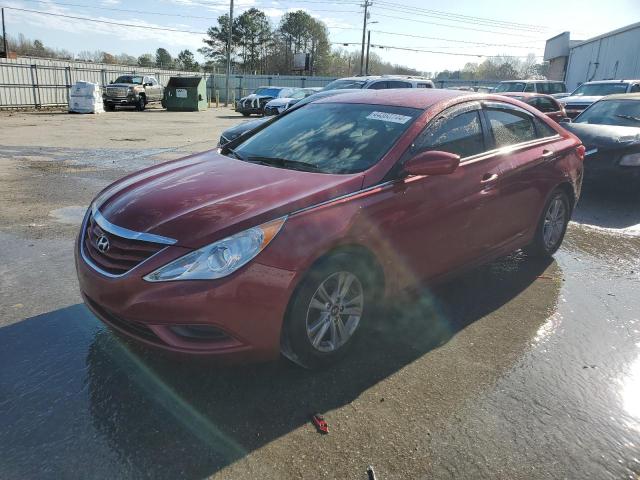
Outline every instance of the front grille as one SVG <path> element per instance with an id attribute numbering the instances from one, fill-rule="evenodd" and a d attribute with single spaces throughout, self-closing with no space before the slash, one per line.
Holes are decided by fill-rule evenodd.
<path id="1" fill-rule="evenodd" d="M 106 90 L 107 95 L 111 97 L 126 97 L 128 92 L 128 89 L 123 87 L 107 87 Z"/>
<path id="2" fill-rule="evenodd" d="M 162 244 L 124 238 L 102 230 L 98 224 L 94 221 L 93 214 L 87 220 L 85 231 L 83 237 L 83 249 L 89 260 L 100 269 L 112 275 L 121 275 L 127 272 L 164 248 Z M 98 249 L 98 240 L 105 236 L 109 246 L 105 252 Z"/>
<path id="3" fill-rule="evenodd" d="M 117 329 L 121 330 L 143 339 L 157 343 L 161 343 L 160 339 L 155 334 L 149 327 L 141 323 L 129 320 L 122 319 L 108 310 L 102 307 L 85 295 L 85 299 L 91 308 L 103 321 Z"/>

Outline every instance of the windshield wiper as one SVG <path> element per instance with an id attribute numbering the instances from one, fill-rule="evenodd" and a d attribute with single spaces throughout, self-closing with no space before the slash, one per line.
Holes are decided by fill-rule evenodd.
<path id="1" fill-rule="evenodd" d="M 322 171 L 316 166 L 306 162 L 284 159 L 275 157 L 257 156 L 250 156 L 245 160 L 247 161 L 264 165 L 273 166 L 281 168 L 287 168 L 295 170 L 308 171 Z"/>
<path id="2" fill-rule="evenodd" d="M 640 122 L 640 118 L 629 115 L 620 114 L 616 114 L 615 116 L 620 118 L 637 121 L 638 122 Z"/>
<path id="3" fill-rule="evenodd" d="M 245 160 L 241 155 L 237 153 L 234 149 L 226 147 L 226 152 L 231 154 L 236 158 L 240 160 Z"/>

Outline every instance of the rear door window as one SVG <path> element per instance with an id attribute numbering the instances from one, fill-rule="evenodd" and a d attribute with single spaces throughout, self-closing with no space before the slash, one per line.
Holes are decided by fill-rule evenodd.
<path id="1" fill-rule="evenodd" d="M 485 112 L 492 134 L 495 148 L 499 148 L 517 144 L 537 139 L 537 137 L 532 115 L 527 112 L 510 108 L 487 108 Z"/>
<path id="2" fill-rule="evenodd" d="M 527 83 L 523 91 L 526 92 L 535 92 L 535 85 L 532 83 Z"/>
<path id="3" fill-rule="evenodd" d="M 457 154 L 462 158 L 472 156 L 486 151 L 479 111 L 474 109 L 456 115 L 439 117 L 430 123 L 412 146 L 412 153 L 436 150 Z"/>
<path id="4" fill-rule="evenodd" d="M 371 84 L 368 88 L 371 89 L 385 89 L 389 88 L 388 86 L 388 82 L 386 81 L 379 81 L 381 82 L 376 82 Z"/>
<path id="5" fill-rule="evenodd" d="M 412 88 L 412 86 L 410 83 L 401 81 L 388 81 L 388 88 Z"/>

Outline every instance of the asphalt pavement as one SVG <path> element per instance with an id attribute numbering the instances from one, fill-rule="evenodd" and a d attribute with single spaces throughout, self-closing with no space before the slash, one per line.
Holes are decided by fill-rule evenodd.
<path id="1" fill-rule="evenodd" d="M 420 287 L 381 306 L 367 325 L 353 352 L 339 364 L 321 372 L 307 372 L 283 360 L 267 364 L 227 367 L 164 356 L 113 335 L 81 304 L 73 264 L 73 241 L 85 208 L 97 191 L 120 176 L 143 167 L 214 147 L 221 130 L 242 120 L 227 109 L 195 113 L 171 113 L 153 109 L 145 112 L 119 112 L 89 117 L 54 113 L 0 113 L 0 450 L 0 479 L 118 478 L 191 479 L 307 478 L 366 479 L 366 466 L 373 465 L 380 479 L 490 478 L 501 479 L 639 479 L 640 475 L 640 196 L 586 186 L 561 250 L 549 261 L 534 261 L 519 252 L 435 288 Z M 324 415 L 331 433 L 321 436 L 309 421 L 312 413 Z M 122 126 L 145 124 L 143 138 Z"/>

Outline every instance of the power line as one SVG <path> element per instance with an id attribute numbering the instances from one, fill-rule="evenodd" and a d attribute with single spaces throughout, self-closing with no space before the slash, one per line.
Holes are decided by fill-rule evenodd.
<path id="1" fill-rule="evenodd" d="M 414 48 L 375 44 L 371 44 L 371 47 L 386 49 L 398 50 L 422 53 L 428 53 L 458 56 L 474 57 L 497 58 L 505 57 L 514 58 L 528 58 L 528 56 L 498 55 L 489 55 L 473 53 L 451 52 L 447 52 L 432 50 Z M 331 42 L 332 44 L 337 45 L 349 46 L 354 45 L 360 45 L 360 42 Z M 534 56 L 537 58 L 542 58 L 542 56 Z"/>
<path id="2" fill-rule="evenodd" d="M 160 27 L 148 26 L 124 23 L 89 18 L 49 12 L 45 12 L 36 10 L 25 9 L 14 7 L 4 7 L 5 9 L 10 10 L 18 11 L 65 18 L 113 25 L 118 26 L 153 30 L 183 33 L 207 35 L 206 32 L 183 30 Z"/>
<path id="3" fill-rule="evenodd" d="M 435 16 L 433 17 L 460 21 L 464 21 L 468 23 L 483 23 L 497 26 L 501 25 L 505 27 L 514 29 L 541 30 L 547 30 L 548 28 L 544 26 L 492 19 L 484 17 L 473 16 L 448 12 L 444 11 L 408 6 L 400 5 L 382 0 L 380 0 L 375 3 L 382 8 L 394 9 L 404 12 L 413 12 L 427 16 Z"/>
<path id="4" fill-rule="evenodd" d="M 487 43 L 481 42 L 475 42 L 444 38 L 440 37 L 421 36 L 419 35 L 407 34 L 392 32 L 382 31 L 376 30 L 372 30 L 373 33 L 377 33 L 390 35 L 407 37 L 425 39 L 444 41 L 450 42 L 467 44 L 481 46 L 495 46 L 499 47 L 522 48 L 534 48 L 520 45 L 506 44 Z"/>
<path id="5" fill-rule="evenodd" d="M 498 31 L 481 29 L 477 29 L 470 27 L 462 27 L 459 25 L 452 25 L 426 21 L 417 19 L 402 17 L 395 16 L 376 13 L 375 15 L 380 17 L 391 18 L 406 21 L 417 22 L 417 23 L 434 25 L 451 28 L 468 30 L 503 35 L 516 36 L 526 38 L 538 39 L 536 37 L 529 35 L 524 35 L 511 32 L 502 32 Z"/>

